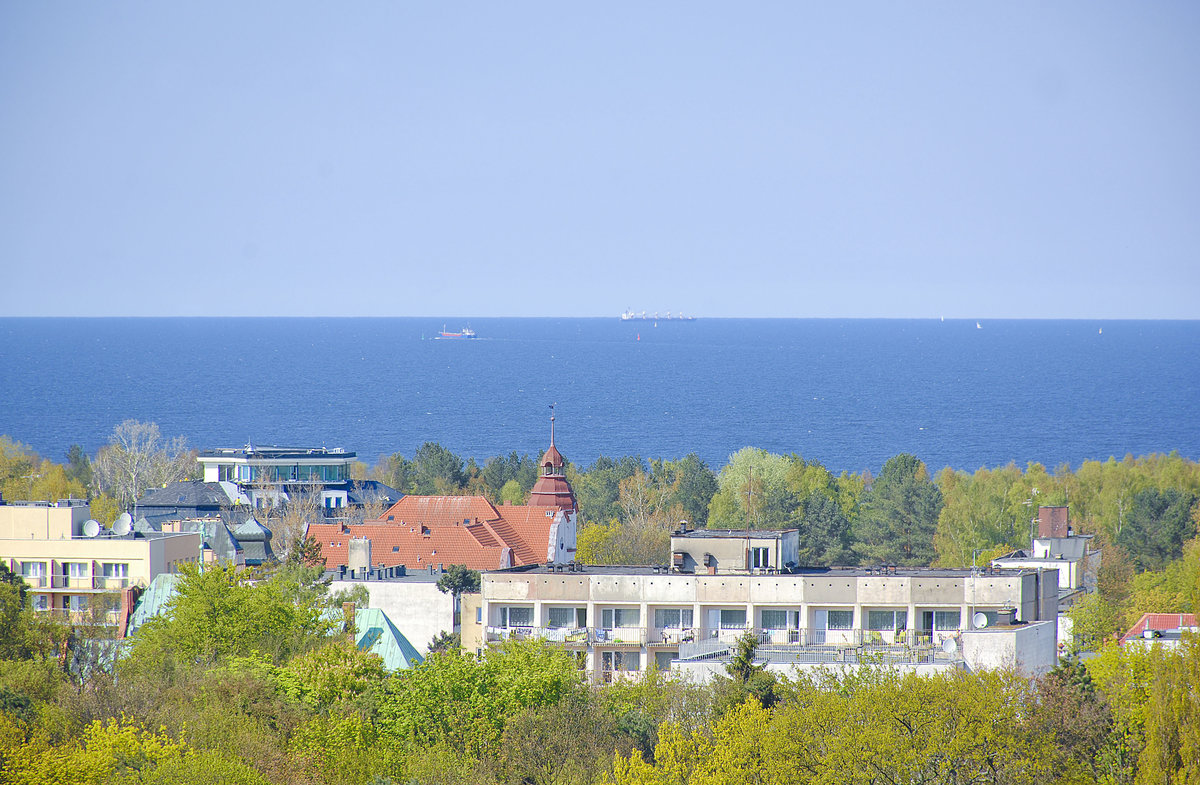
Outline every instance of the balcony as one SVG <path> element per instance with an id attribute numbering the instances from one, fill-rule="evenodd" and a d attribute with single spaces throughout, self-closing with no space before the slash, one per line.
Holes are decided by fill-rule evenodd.
<path id="1" fill-rule="evenodd" d="M 93 584 L 93 578 L 87 576 L 81 577 L 77 576 L 59 575 L 53 575 L 51 578 L 50 588 L 59 589 L 76 589 L 85 590 L 95 588 Z"/>
<path id="2" fill-rule="evenodd" d="M 96 589 L 113 590 L 125 589 L 134 584 L 130 577 L 97 576 L 92 579 L 92 587 Z"/>

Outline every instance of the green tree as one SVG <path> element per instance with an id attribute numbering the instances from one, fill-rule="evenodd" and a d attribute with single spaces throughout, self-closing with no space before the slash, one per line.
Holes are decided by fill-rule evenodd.
<path id="1" fill-rule="evenodd" d="M 481 576 L 479 571 L 467 568 L 463 565 L 454 564 L 449 566 L 437 582 L 437 588 L 443 593 L 449 593 L 457 597 L 464 593 L 479 593 L 481 584 Z"/>
<path id="2" fill-rule="evenodd" d="M 759 448 L 747 447 L 733 454 L 718 475 L 718 489 L 710 505 L 708 524 L 710 528 L 751 529 L 783 529 L 798 502 L 788 488 L 788 477 L 793 464 L 793 458 L 773 454 Z"/>
<path id="3" fill-rule="evenodd" d="M 582 523 L 605 524 L 620 519 L 620 482 L 638 472 L 644 472 L 645 466 L 640 458 L 629 456 L 618 459 L 601 456 L 583 472 L 569 466 L 567 476 L 575 493 Z"/>
<path id="4" fill-rule="evenodd" d="M 506 723 L 524 709 L 551 706 L 570 696 L 581 694 L 584 688 L 573 657 L 563 649 L 539 640 L 505 642 L 502 648 L 491 650 L 481 659 L 469 654 L 440 654 L 428 657 L 421 665 L 398 674 L 380 705 L 377 724 L 382 734 L 393 741 L 426 747 L 445 743 L 476 756 L 496 753 Z"/>
<path id="5" fill-rule="evenodd" d="M 658 486 L 669 489 L 669 498 L 667 506 L 679 506 L 683 520 L 689 521 L 693 528 L 704 528 L 707 524 L 709 506 L 718 489 L 716 475 L 694 452 L 676 461 L 651 460 L 651 477 Z"/>
<path id="6" fill-rule="evenodd" d="M 807 565 L 834 565 L 847 563 L 852 557 L 851 523 L 835 499 L 820 491 L 812 491 L 792 516 L 791 525 L 799 529 L 800 563 Z"/>
<path id="7" fill-rule="evenodd" d="M 202 570 L 192 565 L 184 565 L 175 597 L 169 601 L 165 615 L 149 621 L 138 630 L 129 662 L 141 667 L 170 657 L 183 662 L 210 662 L 255 652 L 268 656 L 276 663 L 283 662 L 324 637 L 334 626 L 323 615 L 323 586 L 317 589 L 298 576 L 298 570 L 282 568 L 264 580 L 252 581 L 251 576 L 231 566 L 211 565 Z"/>
<path id="8" fill-rule="evenodd" d="M 93 471 L 90 460 L 80 445 L 74 444 L 68 449 L 66 472 L 69 479 L 77 483 L 86 489 L 92 486 Z"/>
<path id="9" fill-rule="evenodd" d="M 925 465 L 913 455 L 902 454 L 889 459 L 865 499 L 856 534 L 856 549 L 864 563 L 886 562 L 909 566 L 929 566 L 935 555 L 933 540 L 942 504 L 941 493 L 929 478 Z"/>
<path id="10" fill-rule="evenodd" d="M 1173 489 L 1161 490 L 1149 488 L 1134 495 L 1125 523 L 1116 541 L 1133 559 L 1139 570 L 1159 569 L 1168 561 L 1179 558 L 1182 554 L 1183 543 L 1198 534 L 1194 512 L 1198 495 L 1191 492 Z"/>
<path id="11" fill-rule="evenodd" d="M 462 458 L 436 442 L 425 442 L 416 452 L 413 459 L 415 486 L 416 493 L 430 495 L 442 495 L 458 493 L 465 486 L 467 479 Z"/>

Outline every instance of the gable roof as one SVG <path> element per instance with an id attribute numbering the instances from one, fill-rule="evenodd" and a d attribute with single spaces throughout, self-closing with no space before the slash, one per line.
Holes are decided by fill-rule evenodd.
<path id="1" fill-rule="evenodd" d="M 1132 638 L 1138 638 L 1147 630 L 1163 632 L 1174 631 L 1186 628 L 1195 628 L 1197 624 L 1196 614 L 1184 613 L 1144 613 L 1135 625 L 1119 639 L 1122 645 Z"/>
<path id="2" fill-rule="evenodd" d="M 424 569 L 432 565 L 462 564 L 471 569 L 483 570 L 547 562 L 564 555 L 551 552 L 551 529 L 561 518 L 558 508 L 506 505 L 497 508 L 483 496 L 406 496 L 390 508 L 380 519 L 359 524 L 311 524 L 307 532 L 320 543 L 327 568 L 334 569 L 348 564 L 350 539 L 368 539 L 371 543 L 370 566 L 405 566 L 413 570 Z"/>

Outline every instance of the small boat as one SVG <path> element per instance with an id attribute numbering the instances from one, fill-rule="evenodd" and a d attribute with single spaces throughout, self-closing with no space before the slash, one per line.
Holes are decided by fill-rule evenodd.
<path id="1" fill-rule="evenodd" d="M 437 338 L 442 339 L 472 339 L 476 338 L 476 333 L 469 327 L 464 327 L 458 332 L 448 332 L 445 325 Z"/>

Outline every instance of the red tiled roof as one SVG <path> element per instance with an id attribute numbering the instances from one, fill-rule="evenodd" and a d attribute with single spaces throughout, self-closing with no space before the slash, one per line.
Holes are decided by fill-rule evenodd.
<path id="1" fill-rule="evenodd" d="M 1196 627 L 1197 623 L 1195 614 L 1173 613 L 1145 613 L 1133 627 L 1124 635 L 1120 639 L 1120 643 L 1124 644 L 1128 639 L 1139 637 L 1148 629 L 1162 631 L 1175 630 L 1185 627 Z"/>
<path id="2" fill-rule="evenodd" d="M 320 543 L 327 567 L 333 568 L 348 564 L 349 541 L 355 537 L 371 540 L 371 565 L 393 566 L 402 564 L 412 570 L 423 569 L 431 565 L 462 564 L 472 569 L 496 569 L 502 567 L 544 563 L 548 556 L 550 531 L 559 510 L 546 507 L 503 505 L 499 510 L 482 496 L 443 497 L 437 496 L 407 496 L 386 511 L 380 519 L 347 526 L 339 524 L 310 524 L 309 533 Z"/>

